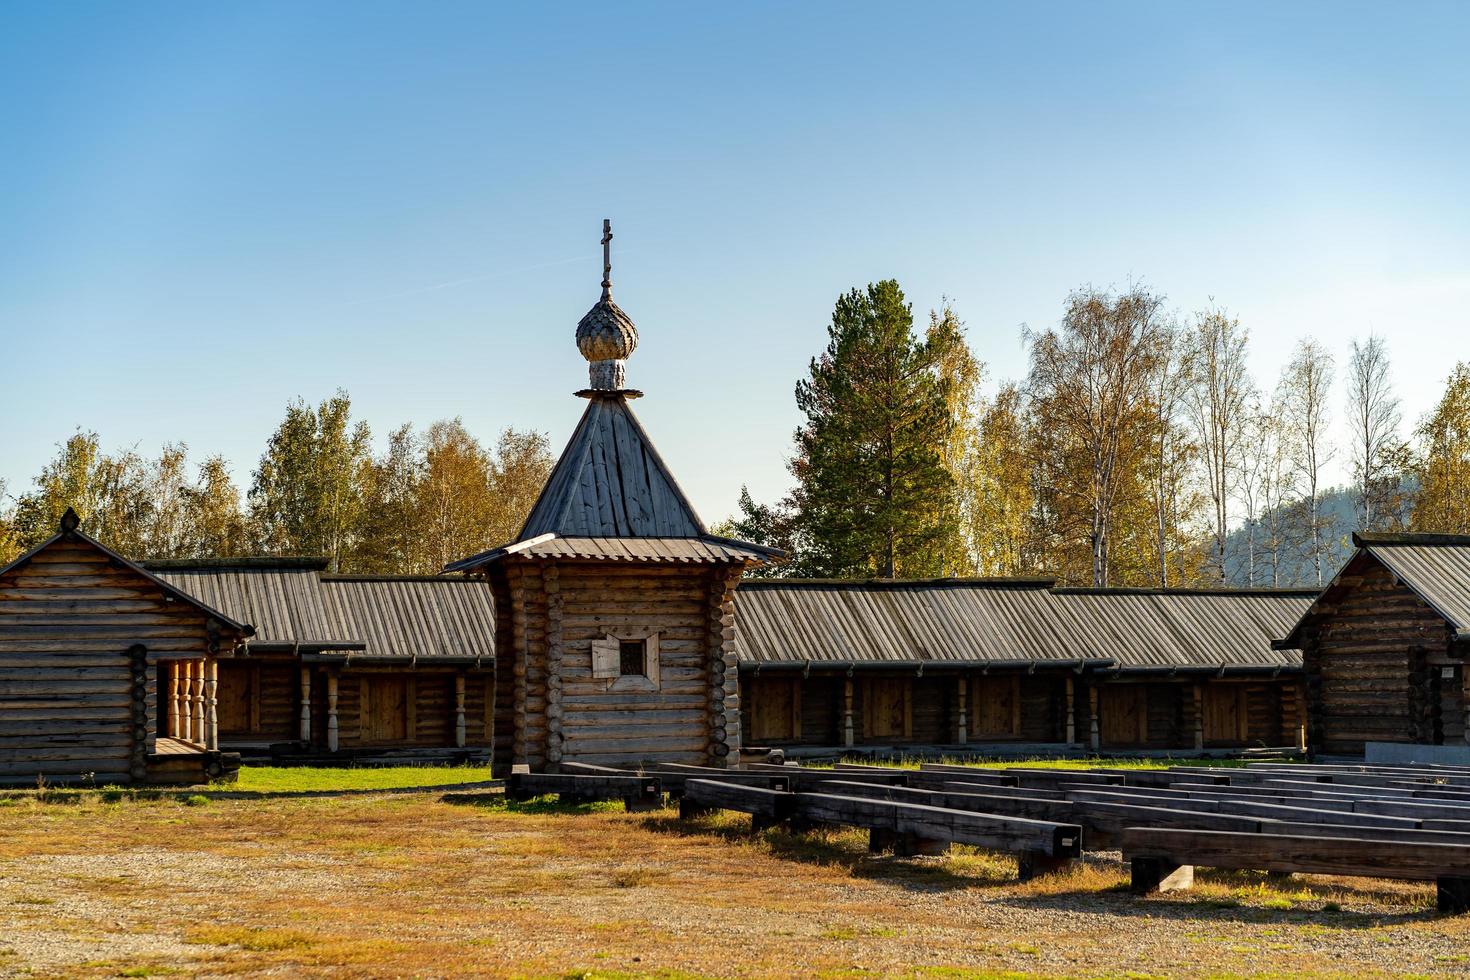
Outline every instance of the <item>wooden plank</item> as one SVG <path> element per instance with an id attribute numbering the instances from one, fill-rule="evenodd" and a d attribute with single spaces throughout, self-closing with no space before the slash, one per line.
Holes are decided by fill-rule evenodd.
<path id="1" fill-rule="evenodd" d="M 749 813 L 769 821 L 782 821 L 788 819 L 795 811 L 796 799 L 794 794 L 761 787 L 713 779 L 694 779 L 687 780 L 684 786 L 683 799 L 705 807 L 732 810 Z"/>
<path id="2" fill-rule="evenodd" d="M 796 796 L 796 816 L 816 821 L 848 824 L 914 835 L 921 839 L 949 841 L 993 849 L 1019 851 L 1037 851 L 1052 857 L 1074 857 L 1080 853 L 1082 829 L 1078 826 L 920 805 L 822 793 L 798 792 Z"/>
<path id="3" fill-rule="evenodd" d="M 1404 842 L 1387 838 L 1372 841 L 1369 847 L 1359 838 L 1237 833 L 1217 831 L 1134 827 L 1124 831 L 1122 843 L 1125 859 L 1148 858 L 1216 868 L 1417 880 L 1434 880 L 1442 876 L 1470 877 L 1470 845 Z"/>

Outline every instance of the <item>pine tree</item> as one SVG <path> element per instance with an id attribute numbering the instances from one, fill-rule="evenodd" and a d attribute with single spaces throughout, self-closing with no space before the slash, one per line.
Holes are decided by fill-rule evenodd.
<path id="1" fill-rule="evenodd" d="M 921 339 L 915 335 L 912 311 L 896 281 L 887 280 L 841 296 L 835 306 L 824 353 L 810 362 L 809 377 L 798 383 L 795 398 L 806 420 L 796 434 L 797 452 L 791 468 L 798 481 L 798 522 L 809 547 L 806 564 L 819 575 L 913 577 L 943 574 L 946 529 L 934 502 L 953 500 L 954 480 L 944 461 L 952 424 L 941 371 L 948 341 Z"/>

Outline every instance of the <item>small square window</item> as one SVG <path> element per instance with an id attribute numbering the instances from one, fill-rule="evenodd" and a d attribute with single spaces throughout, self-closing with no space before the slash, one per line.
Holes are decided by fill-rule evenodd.
<path id="1" fill-rule="evenodd" d="M 619 673 L 624 676 L 640 676 L 645 675 L 645 664 L 644 660 L 645 646 L 645 641 L 639 640 L 620 640 L 619 645 Z"/>

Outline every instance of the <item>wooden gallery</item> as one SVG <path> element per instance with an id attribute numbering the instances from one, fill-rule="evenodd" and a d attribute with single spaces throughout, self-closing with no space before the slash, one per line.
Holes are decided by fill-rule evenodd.
<path id="1" fill-rule="evenodd" d="M 605 228 L 602 296 L 578 324 L 575 342 L 590 366 L 582 417 L 517 539 L 452 564 L 438 577 L 335 576 L 314 559 L 264 558 L 139 562 L 98 544 L 69 511 L 53 538 L 0 570 L 0 781 L 188 783 L 227 772 L 245 757 L 323 761 L 377 758 L 491 760 L 498 774 L 514 763 L 550 770 L 565 762 L 738 764 L 742 750 L 780 748 L 792 753 L 935 748 L 964 751 L 1192 751 L 1299 744 L 1304 723 L 1317 718 L 1329 748 L 1351 747 L 1365 734 L 1452 738 L 1462 731 L 1463 702 L 1444 670 L 1458 665 L 1470 604 L 1443 600 L 1428 614 L 1413 605 L 1415 646 L 1392 663 L 1405 709 L 1392 726 L 1366 707 L 1343 638 L 1362 633 L 1355 604 L 1393 595 L 1384 623 L 1404 625 L 1410 593 L 1439 595 L 1442 566 L 1393 546 L 1366 548 L 1314 606 L 1314 593 L 1065 589 L 1046 581 L 814 582 L 742 578 L 748 569 L 785 558 L 777 550 L 710 534 L 633 412 L 624 368 L 639 339 L 633 322 L 612 300 Z M 1304 690 L 1299 642 L 1321 666 L 1321 682 Z"/>

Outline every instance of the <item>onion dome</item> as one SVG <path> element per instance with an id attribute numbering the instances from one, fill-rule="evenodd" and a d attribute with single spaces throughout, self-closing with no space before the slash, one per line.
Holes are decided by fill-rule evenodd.
<path id="1" fill-rule="evenodd" d="M 604 273 L 601 298 L 580 320 L 576 333 L 578 349 L 589 362 L 590 389 L 595 392 L 625 390 L 625 360 L 637 348 L 638 332 L 632 320 L 611 298 L 610 257 L 610 242 L 612 238 L 609 220 L 605 220 L 602 242 L 604 250 Z"/>

